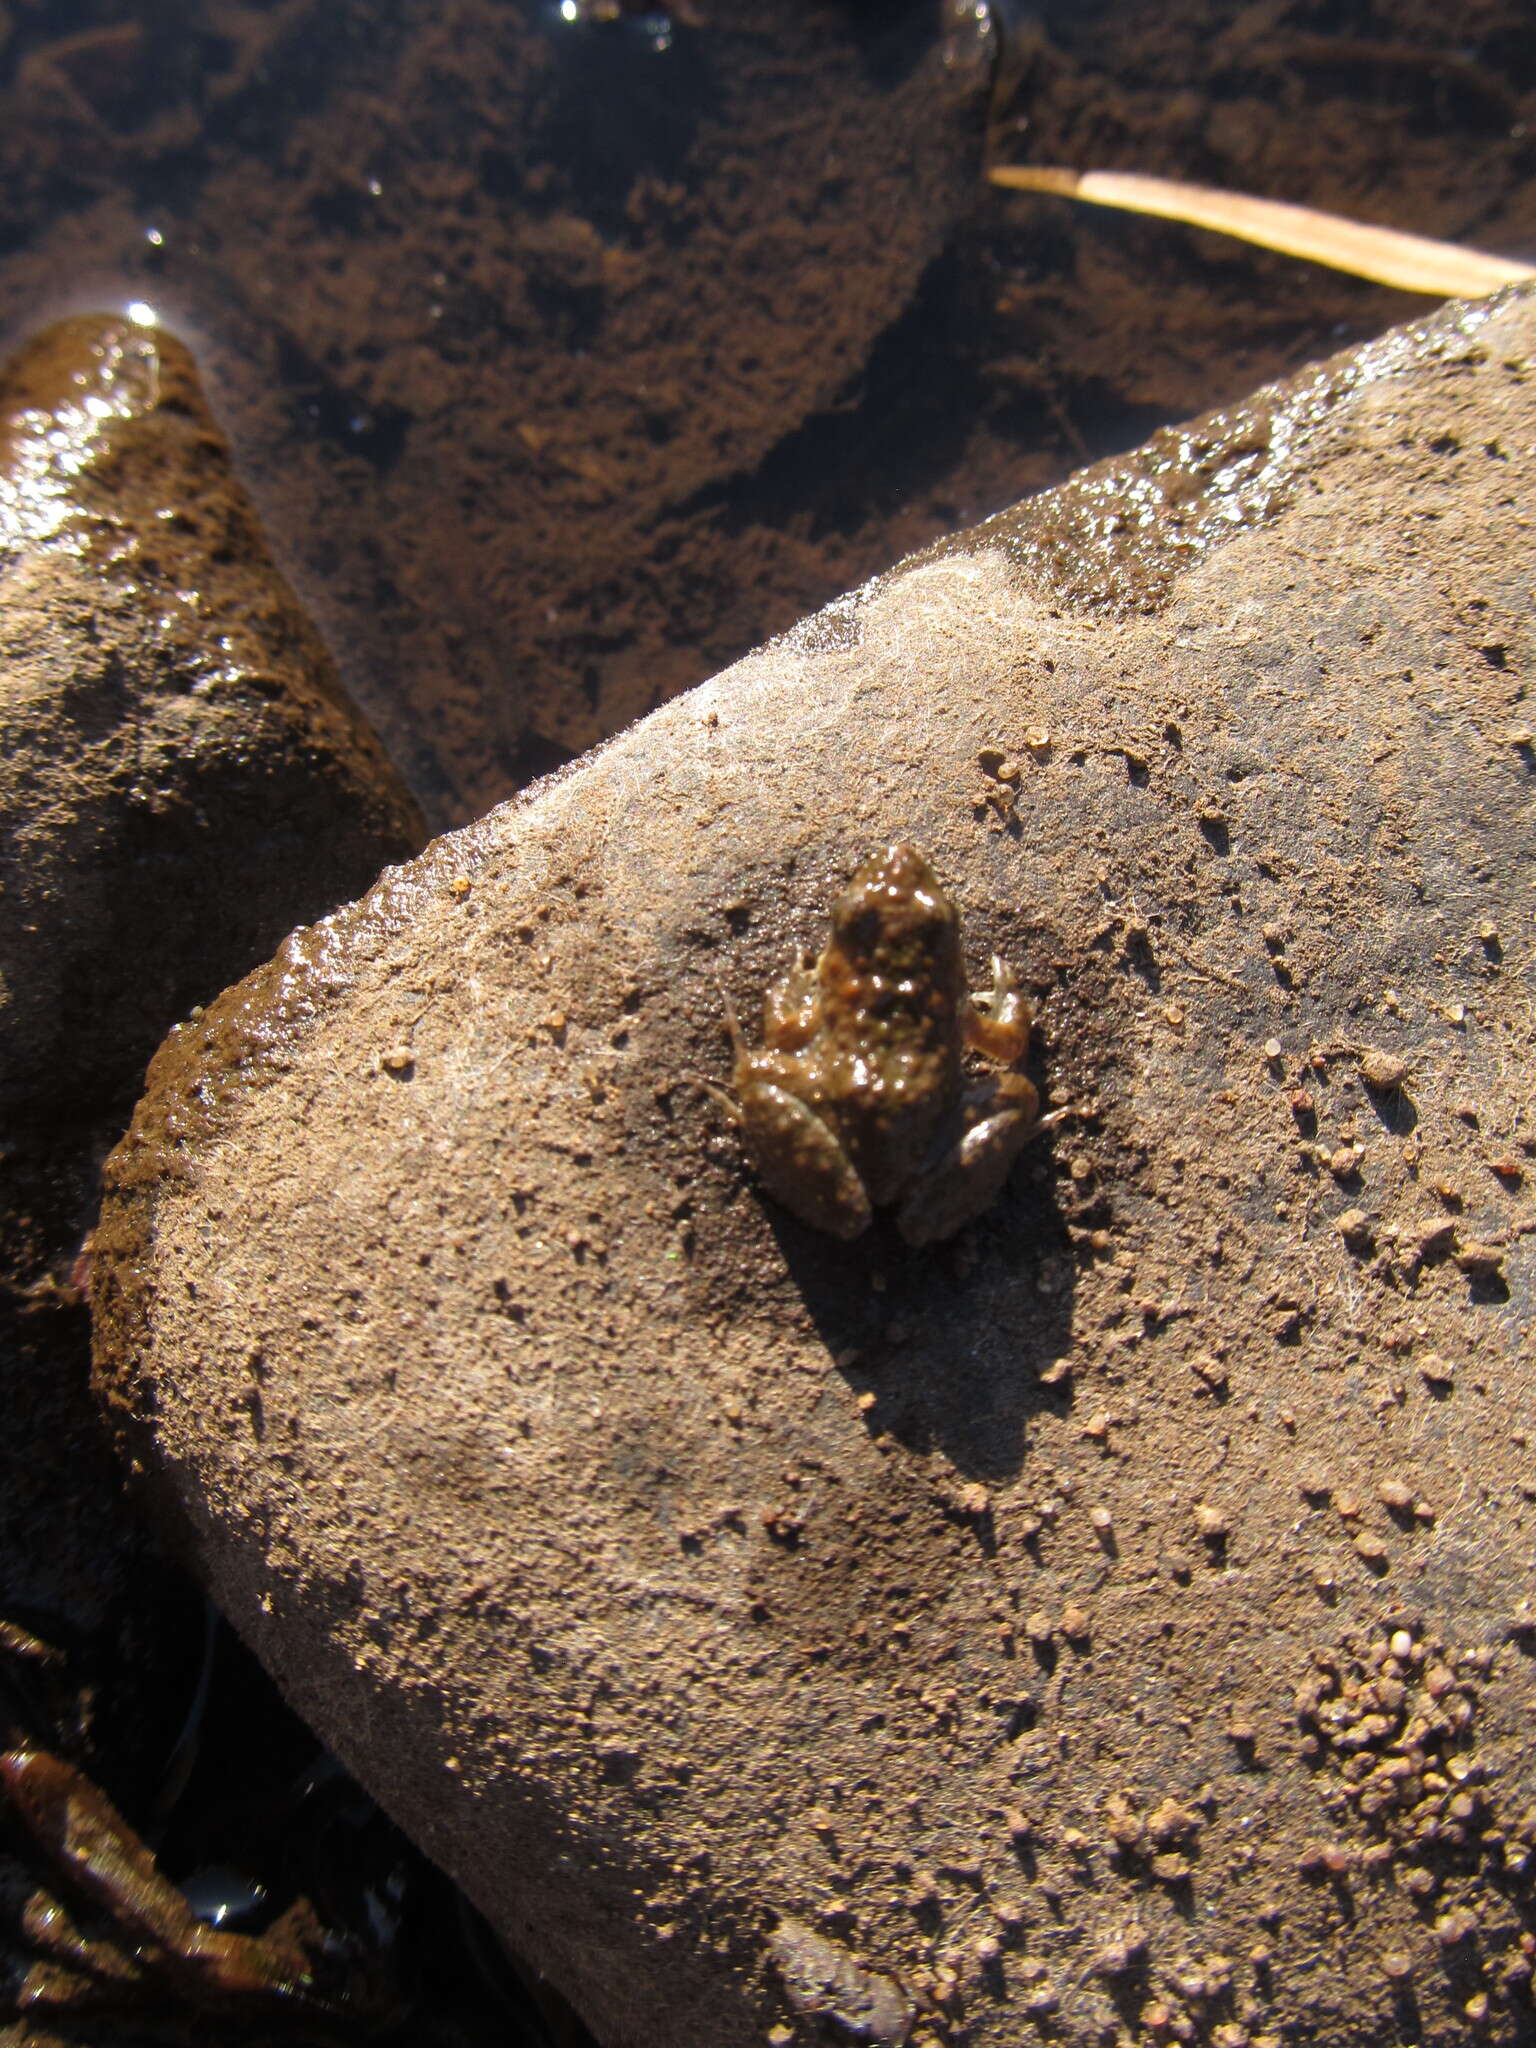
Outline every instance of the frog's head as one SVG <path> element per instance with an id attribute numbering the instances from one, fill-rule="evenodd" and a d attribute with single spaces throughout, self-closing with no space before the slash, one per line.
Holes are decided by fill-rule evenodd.
<path id="1" fill-rule="evenodd" d="M 860 866 L 832 909 L 833 948 L 851 964 L 904 979 L 949 983 L 961 974 L 958 914 L 923 854 L 911 844 L 895 843 Z"/>

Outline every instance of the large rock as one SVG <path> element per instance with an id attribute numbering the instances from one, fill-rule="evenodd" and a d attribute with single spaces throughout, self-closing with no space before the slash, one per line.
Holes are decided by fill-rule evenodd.
<path id="1" fill-rule="evenodd" d="M 100 1383 L 132 1458 L 238 1624 L 328 1742 L 614 2046 L 763 2040 L 1064 2041 L 1529 2040 L 1533 1805 L 1530 1570 L 1532 731 L 1531 487 L 1536 466 L 1536 296 L 1447 312 L 1186 429 L 893 572 L 310 929 L 166 1044 L 111 1174 L 96 1271 Z M 725 1077 L 724 995 L 746 1013 L 793 948 L 820 943 L 831 897 L 858 859 L 896 837 L 921 845 L 961 903 L 974 979 L 998 950 L 1040 998 L 1039 1080 L 1070 1116 L 1026 1154 L 1001 1201 L 951 1245 L 914 1254 L 882 1226 L 848 1247 L 799 1226 L 760 1194 L 721 1109 L 692 1077 Z"/>
<path id="2" fill-rule="evenodd" d="M 295 919 L 314 915 L 421 844 L 413 803 L 345 699 L 323 646 L 274 566 L 183 347 L 166 333 L 116 316 L 74 319 L 42 333 L 0 371 L 0 1278 L 0 1572 L 4 1621 L 37 1631 L 38 1643 L 8 1636 L 4 1737 L 70 1745 L 120 1790 L 167 1754 L 166 1693 L 202 1626 L 201 1605 L 157 1559 L 122 1508 L 120 1481 L 88 1392 L 88 1335 L 75 1262 L 99 1202 L 99 1162 L 125 1126 L 151 1052 L 174 1020 L 268 954 Z"/>

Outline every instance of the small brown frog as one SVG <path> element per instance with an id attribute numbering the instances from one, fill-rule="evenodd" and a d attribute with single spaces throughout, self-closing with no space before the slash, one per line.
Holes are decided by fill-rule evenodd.
<path id="1" fill-rule="evenodd" d="M 768 1190 L 803 1222 L 848 1240 L 868 1228 L 875 1208 L 893 1207 L 900 1236 L 915 1246 L 948 1238 L 995 1199 L 1021 1147 L 1040 1129 L 1038 1091 L 1024 1075 L 1009 1071 L 966 1074 L 962 1057 L 968 1048 L 1007 1068 L 1023 1057 L 1028 1045 L 1032 1011 L 1000 958 L 993 961 L 993 986 L 984 997 L 967 992 L 958 911 L 918 849 L 899 842 L 861 865 L 832 909 L 832 936 L 818 959 L 807 955 L 769 988 L 764 999 L 763 1049 L 750 1050 L 730 1009 L 735 1099 L 723 1096 Z"/>

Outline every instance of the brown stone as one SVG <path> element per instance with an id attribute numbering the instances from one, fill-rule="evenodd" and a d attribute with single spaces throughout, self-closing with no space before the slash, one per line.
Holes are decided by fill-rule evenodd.
<path id="1" fill-rule="evenodd" d="M 150 1054 L 172 1022 L 265 956 L 295 919 L 313 916 L 421 843 L 413 804 L 338 688 L 328 655 L 274 566 L 183 347 L 168 335 L 119 316 L 72 319 L 43 333 L 0 370 L 0 1262 L 0 1542 L 4 1560 L 4 1613 L 69 1649 L 45 1670 L 18 1665 L 33 1708 L 28 1734 L 89 1724 L 84 1756 L 121 1785 L 124 1759 L 164 1756 L 164 1678 L 202 1628 L 202 1601 L 158 1560 L 120 1504 L 120 1480 L 89 1397 L 82 1241 L 99 1203 L 99 1160 L 127 1123 Z"/>
<path id="2" fill-rule="evenodd" d="M 1242 2009 L 1261 2033 L 1366 2042 L 1392 2025 L 1382 1952 L 1414 1959 L 1417 2040 L 1449 2048 L 1466 2025 L 1407 1886 L 1372 1889 L 1368 1942 L 1318 1934 L 1378 1837 L 1345 1800 L 1332 1859 L 1307 1875 L 1321 1769 L 1351 1783 L 1316 1733 L 1244 1771 L 1226 1735 L 1230 1699 L 1289 1705 L 1309 1673 L 1345 1671 L 1401 1577 L 1423 1637 L 1474 1645 L 1498 1634 L 1528 1582 L 1528 1543 L 1507 1503 L 1522 1472 L 1520 1346 L 1534 1310 L 1524 1194 L 1477 1168 L 1484 1136 L 1447 1106 L 1476 1099 L 1484 1132 L 1515 1126 L 1534 1010 L 1511 956 L 1496 973 L 1451 957 L 1446 932 L 1520 928 L 1531 853 L 1531 765 L 1502 738 L 1532 677 L 1526 513 L 1536 476 L 1536 299 L 1449 310 L 1098 470 L 901 568 L 657 715 L 560 779 L 435 847 L 172 1035 L 112 1176 L 96 1268 L 100 1383 L 122 1437 L 226 1608 L 328 1742 L 613 2044 L 745 2041 L 799 2024 L 773 1930 L 806 1928 L 788 1982 L 816 1981 L 828 2016 L 856 1998 L 958 2011 L 976 2048 L 1014 2048 L 1043 1968 L 976 1980 L 956 1859 L 1090 1958 L 1136 1919 L 1158 1985 L 1188 1952 L 1191 1911 L 1212 1954 L 1272 1953 Z M 1073 1120 L 1026 1151 L 1001 1198 L 950 1247 L 913 1254 L 877 1228 L 850 1247 L 800 1227 L 760 1193 L 722 1107 L 724 989 L 744 1013 L 795 949 L 821 941 L 830 900 L 857 860 L 896 837 L 920 844 L 963 909 L 973 982 L 999 951 L 1040 999 L 1038 1079 Z M 1500 1282 L 1425 1266 L 1410 1309 L 1418 1356 L 1478 1357 L 1477 1399 L 1442 1400 L 1400 1365 L 1401 1275 L 1348 1262 L 1301 1194 L 1286 1098 L 1252 1060 L 1256 1044 L 1359 1045 L 1386 991 L 1416 1086 L 1415 1148 L 1372 1134 L 1360 1170 L 1375 1214 L 1411 1214 L 1421 1184 L 1461 1183 L 1465 1241 L 1506 1246 Z M 1447 1704 L 1461 1754 L 1489 1750 L 1496 1833 L 1515 1827 L 1534 1740 L 1516 1647 Z M 1298 1483 L 1323 1454 L 1343 1500 L 1400 1467 L 1434 1500 L 1480 1500 L 1394 1535 L 1387 1582 L 1355 1556 L 1340 1515 L 1298 1510 Z M 1110 1795 L 1192 1818 L 1178 1850 L 1125 1850 L 1083 1885 L 1063 1843 Z M 1531 1900 L 1528 1879 L 1464 1843 L 1455 1886 L 1497 1969 Z M 1211 1546 L 1182 1587 L 1155 1575 L 1208 1490 L 1237 1505 L 1242 1542 Z M 1076 1972 L 1051 2025 L 1067 2045 L 1114 2033 L 1112 1986 Z M 1092 1638 L 1023 1652 L 1006 1621 L 1092 1598 Z M 971 804 L 985 746 L 1020 759 L 1017 809 L 1005 826 Z M 1313 1062 L 1324 1129 L 1368 1116 L 1354 1069 Z M 1040 1829 L 1023 1853 L 998 1823 L 1025 1784 Z M 1220 1356 L 1230 1401 L 1194 1397 L 1187 1360 Z M 1110 1455 L 1083 1434 L 1073 1401 L 1121 1414 Z M 1283 925 L 1295 988 L 1276 984 L 1264 926 Z M 1112 1509 L 1119 1555 L 1107 1560 L 1086 1509 Z M 993 1504 L 984 1523 L 953 1508 L 973 1482 Z M 833 1865 L 816 1814 L 859 1851 Z M 1513 2043 L 1521 2022 L 1495 2006 L 1488 2038 Z"/>

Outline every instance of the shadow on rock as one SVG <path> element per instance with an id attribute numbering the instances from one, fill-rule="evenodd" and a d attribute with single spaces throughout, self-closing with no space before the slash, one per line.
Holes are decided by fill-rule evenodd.
<path id="1" fill-rule="evenodd" d="M 918 1251 L 904 1244 L 886 1216 L 852 1246 L 837 1245 L 774 1210 L 774 1235 L 819 1334 L 857 1397 L 871 1435 L 892 1437 L 910 1452 L 942 1454 L 965 1478 L 996 1484 L 1014 1478 L 1024 1460 L 1030 1420 L 1041 1411 L 1063 1413 L 1070 1404 L 1070 1380 L 1062 1365 L 1071 1353 L 1076 1263 L 1048 1164 L 1038 1153 L 1020 1167 L 995 1208 L 948 1243 Z"/>

